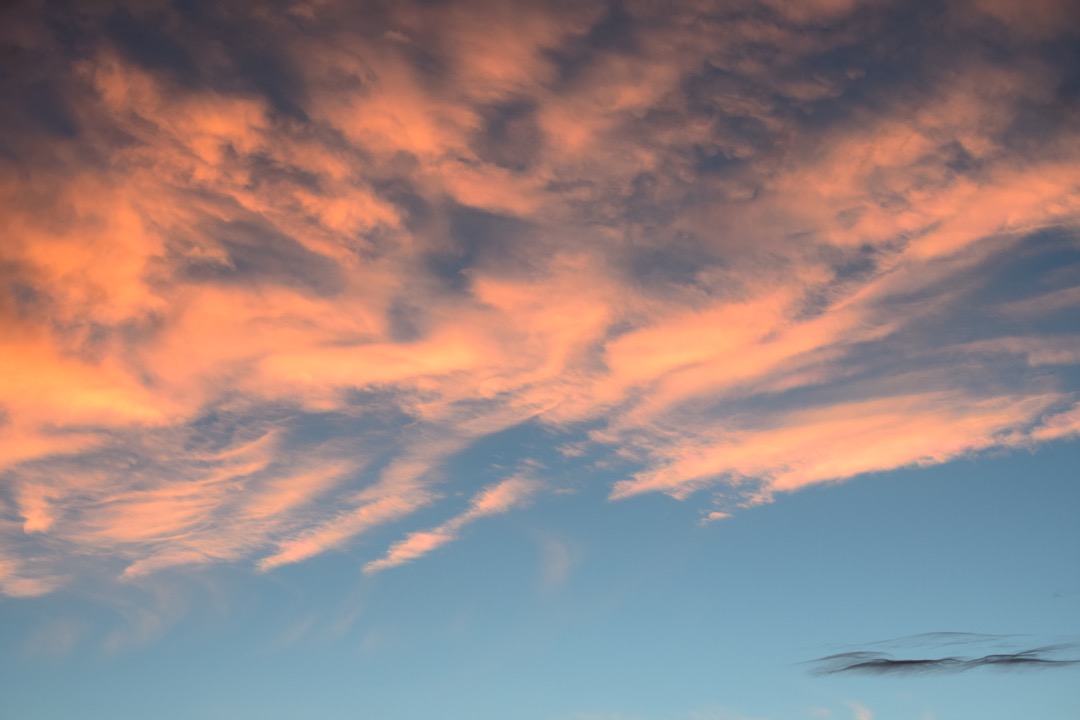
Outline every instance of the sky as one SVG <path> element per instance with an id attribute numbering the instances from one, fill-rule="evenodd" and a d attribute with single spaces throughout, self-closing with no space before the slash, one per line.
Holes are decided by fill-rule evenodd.
<path id="1" fill-rule="evenodd" d="M 0 716 L 6 719 L 411 720 L 1075 720 L 1080 710 L 1080 6 L 1070 0 L 408 0 L 26 1 L 6 3 L 0 14 Z"/>

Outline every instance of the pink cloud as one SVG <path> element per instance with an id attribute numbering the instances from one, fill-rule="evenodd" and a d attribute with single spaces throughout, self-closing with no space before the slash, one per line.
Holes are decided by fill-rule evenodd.
<path id="1" fill-rule="evenodd" d="M 971 58 L 937 80 L 851 110 L 834 124 L 802 122 L 800 112 L 840 101 L 862 68 L 799 70 L 854 38 L 828 29 L 865 3 L 842 0 L 774 1 L 769 12 L 699 22 L 691 3 L 669 17 L 645 8 L 633 53 L 600 48 L 575 56 L 600 12 L 489 4 L 389 9 L 385 29 L 358 28 L 334 2 L 293 10 L 327 34 L 290 37 L 279 50 L 302 84 L 307 123 L 279 117 L 268 97 L 173 83 L 102 46 L 84 55 L 66 78 L 78 139 L 26 140 L 27 163 L 0 174 L 0 210 L 8 239 L 0 249 L 0 466 L 12 476 L 14 523 L 0 529 L 1 589 L 10 595 L 46 592 L 66 577 L 78 550 L 124 563 L 128 579 L 182 564 L 250 560 L 263 571 L 315 556 L 454 496 L 447 462 L 479 440 L 527 422 L 579 435 L 564 448 L 638 462 L 613 497 L 661 491 L 680 497 L 725 482 L 755 501 L 812 484 L 1074 435 L 1078 426 L 1063 369 L 1078 364 L 1077 340 L 995 328 L 985 337 L 931 338 L 930 321 L 969 313 L 962 301 L 1036 231 L 1078 224 L 1080 143 L 1074 130 L 1043 134 L 1035 150 L 1018 152 L 1003 139 L 1018 126 L 1017 107 L 1053 104 L 1060 72 L 1036 56 L 1006 67 Z M 536 487 L 514 478 L 480 492 L 466 511 L 432 530 L 405 535 L 369 571 L 416 559 L 455 539 L 464 524 L 523 505 Z M 1060 2 L 1038 2 L 1021 18 L 996 0 L 972 0 L 962 22 L 1016 24 L 1023 38 L 1046 36 L 1069 14 Z M 1076 306 L 1076 289 L 1060 278 L 1031 297 L 991 303 L 994 318 L 1029 321 Z M 481 145 L 503 109 L 521 112 L 531 144 L 526 162 L 495 162 Z M 330 440 L 304 435 L 305 422 L 330 417 L 350 429 Z M 995 373 L 1003 366 L 1042 371 L 1012 387 Z M 416 59 L 421 50 L 436 58 L 437 83 Z M 772 48 L 767 64 L 745 50 Z M 735 117 L 752 132 L 722 126 Z"/>
<path id="2" fill-rule="evenodd" d="M 537 482 L 520 476 L 515 476 L 484 489 L 473 498 L 468 509 L 464 512 L 431 530 L 409 533 L 406 538 L 393 544 L 382 558 L 365 564 L 364 569 L 366 573 L 373 573 L 415 560 L 454 540 L 464 526 L 484 517 L 504 513 L 522 505 L 530 499 L 539 488 Z"/>
<path id="3" fill-rule="evenodd" d="M 17 559 L 8 556 L 0 549 L 0 592 L 11 597 L 31 597 L 47 594 L 64 584 L 64 578 L 57 576 L 44 575 L 28 567 Z"/>
<path id="4" fill-rule="evenodd" d="M 339 547 L 355 536 L 373 527 L 403 518 L 431 502 L 432 498 L 427 493 L 417 492 L 410 495 L 396 495 L 374 500 L 363 505 L 293 539 L 289 539 L 280 543 L 276 552 L 259 561 L 258 565 L 261 570 L 269 570 L 282 565 L 301 561 L 322 553 L 330 548 Z"/>
<path id="5" fill-rule="evenodd" d="M 647 492 L 661 491 L 680 497 L 726 478 L 737 486 L 745 480 L 760 479 L 769 491 L 792 491 L 809 485 L 908 466 L 936 464 L 989 447 L 1017 444 L 1036 435 L 1042 418 L 1054 417 L 1053 409 L 1062 399 L 1060 395 L 1033 396 L 971 397 L 953 391 L 912 395 L 898 395 L 791 412 L 774 418 L 768 426 L 750 429 L 707 427 L 693 440 L 663 445 L 654 451 L 656 467 L 615 485 L 612 497 L 621 498 Z"/>
<path id="6" fill-rule="evenodd" d="M 1077 20 L 1078 14 L 1074 5 L 1066 0 L 1036 0 L 1025 7 L 1023 12 L 1013 3 L 1008 0 L 970 0 L 959 5 L 965 9 L 999 21 L 1014 32 L 1020 32 L 1034 38 L 1054 37 L 1062 32 Z"/>

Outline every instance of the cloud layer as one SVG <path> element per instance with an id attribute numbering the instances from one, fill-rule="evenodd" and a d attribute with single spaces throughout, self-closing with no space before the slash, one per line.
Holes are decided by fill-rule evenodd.
<path id="1" fill-rule="evenodd" d="M 332 1 L 199 6 L 164 3 L 24 4 L 6 12 L 0 148 L 0 378 L 0 593 L 38 595 L 95 571 L 134 577 L 177 565 L 243 561 L 265 571 L 348 545 L 361 535 L 393 524 L 406 534 L 367 569 L 395 566 L 453 540 L 464 525 L 552 488 L 532 462 L 508 470 L 486 491 L 446 469 L 471 446 L 514 428 L 530 427 L 590 469 L 626 468 L 610 486 L 613 499 L 653 492 L 702 498 L 713 517 L 816 483 L 1074 436 L 1079 432 L 1080 144 L 1075 11 L 1069 3 L 1037 2 L 1017 16 L 1009 2 L 790 2 L 674 3 L 340 3 Z M 424 532 L 408 524 L 421 508 L 450 518 Z M 518 453 L 544 464 L 557 455 L 552 445 Z M 455 515 L 448 497 L 475 494 L 471 508 Z"/>

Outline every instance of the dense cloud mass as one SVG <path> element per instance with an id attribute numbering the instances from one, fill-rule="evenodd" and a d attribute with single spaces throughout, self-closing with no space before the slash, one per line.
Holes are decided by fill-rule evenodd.
<path id="1" fill-rule="evenodd" d="M 413 560 L 453 541 L 470 523 L 535 502 L 568 502 L 581 483 L 605 483 L 614 500 L 654 492 L 699 502 L 713 518 L 810 485 L 1001 448 L 1020 448 L 1080 434 L 1080 239 L 1080 18 L 1076 4 L 1051 0 L 667 2 L 166 2 L 24 2 L 3 10 L 0 128 L 0 593 L 35 596 L 98 574 L 138 578 L 170 566 L 242 561 L 262 571 L 305 560 L 382 527 L 400 538 L 362 560 L 370 573 Z M 509 462 L 485 457 L 482 475 L 452 470 L 469 449 L 502 435 L 520 444 Z M 874 656 L 847 659 L 880 668 L 899 662 Z M 572 482 L 552 470 L 575 462 Z M 444 520 L 414 521 L 417 510 Z"/>

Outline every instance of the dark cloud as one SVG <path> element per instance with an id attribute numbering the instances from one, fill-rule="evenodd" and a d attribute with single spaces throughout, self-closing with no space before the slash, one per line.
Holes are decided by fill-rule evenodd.
<path id="1" fill-rule="evenodd" d="M 520 100 L 500 104 L 482 113 L 484 126 L 473 142 L 478 156 L 485 161 L 514 171 L 524 171 L 536 162 L 540 155 L 543 144 L 543 134 L 536 119 L 537 106 L 535 102 Z"/>
<path id="2" fill-rule="evenodd" d="M 302 107 L 304 91 L 299 80 L 285 60 L 276 56 L 267 48 L 256 48 L 248 47 L 234 53 L 235 66 L 253 89 L 264 97 L 274 110 L 284 116 L 301 121 L 308 121 L 308 116 Z"/>
<path id="3" fill-rule="evenodd" d="M 828 655 L 808 662 L 814 675 L 856 674 L 875 675 L 902 675 L 958 673 L 985 667 L 1008 670 L 1065 668 L 1080 665 L 1080 644 L 1069 642 L 1016 650 L 967 655 L 927 653 L 920 657 L 897 657 L 889 653 L 873 650 L 859 650 Z M 887 644 L 897 648 L 911 648 L 928 645 L 938 650 L 955 646 L 999 646 L 1016 644 L 1015 636 L 1004 636 L 961 633 L 929 633 L 875 644 L 871 647 Z"/>
<path id="4" fill-rule="evenodd" d="M 607 3 L 603 12 L 584 34 L 568 38 L 560 47 L 549 50 L 548 55 L 557 69 L 558 86 L 572 85 L 603 53 L 632 54 L 641 50 L 638 34 L 641 30 L 640 21 L 631 14 L 622 0 L 616 0 Z"/>
<path id="5" fill-rule="evenodd" d="M 72 138 L 78 135 L 79 127 L 71 108 L 56 88 L 46 83 L 40 83 L 26 89 L 24 97 L 28 114 L 38 127 L 57 138 Z"/>
<path id="6" fill-rule="evenodd" d="M 183 270 L 184 279 L 196 282 L 213 282 L 255 285 L 265 283 L 294 287 L 321 297 L 332 297 L 345 288 L 345 278 L 339 265 L 331 259 L 308 249 L 295 240 L 263 224 L 245 221 L 211 222 L 204 231 L 226 252 L 226 259 L 194 260 L 186 263 Z"/>
<path id="7" fill-rule="evenodd" d="M 308 121 L 304 106 L 308 94 L 288 50 L 299 29 L 296 18 L 274 2 L 260 8 L 238 6 L 233 3 L 210 4 L 189 2 L 85 4 L 59 0 L 47 3 L 41 18 L 48 32 L 50 60 L 91 60 L 105 48 L 118 54 L 124 61 L 151 73 L 186 91 L 212 90 L 221 94 L 256 95 L 263 97 L 272 112 L 293 120 Z M 32 111 L 43 116 L 47 126 L 63 136 L 72 134 L 74 125 L 54 99 L 39 92 Z M 37 23 L 28 16 L 23 22 L 30 27 Z M 52 73 L 61 77 L 68 70 L 58 69 Z M 45 39 L 39 36 L 34 43 L 39 46 Z"/>
<path id="8" fill-rule="evenodd" d="M 0 95 L 4 100 L 0 105 L 0 159 L 19 162 L 34 154 L 33 146 L 46 144 L 59 145 L 56 141 L 77 139 L 82 129 L 72 95 L 72 82 L 65 76 L 67 72 L 66 59 L 59 56 L 39 32 L 37 38 L 31 33 L 21 36 L 12 33 L 7 36 L 0 34 Z M 15 23 L 20 19 L 13 13 L 7 19 Z"/>
<path id="9" fill-rule="evenodd" d="M 156 14 L 140 19 L 125 7 L 120 7 L 106 20 L 104 27 L 107 36 L 118 50 L 130 61 L 149 70 L 163 71 L 184 85 L 193 86 L 198 84 L 200 73 L 194 57 L 168 30 L 168 16 Z"/>
<path id="10" fill-rule="evenodd" d="M 423 323 L 424 315 L 422 309 L 402 297 L 393 301 L 387 311 L 388 333 L 392 339 L 398 342 L 410 342 L 420 339 L 423 335 Z"/>
<path id="11" fill-rule="evenodd" d="M 313 192 L 317 192 L 321 189 L 319 176 L 315 174 L 294 166 L 286 165 L 263 153 L 254 153 L 243 158 L 247 164 L 250 175 L 249 186 L 253 189 L 257 189 L 265 184 L 281 183 L 300 187 Z"/>
<path id="12" fill-rule="evenodd" d="M 48 302 L 47 293 L 33 284 L 30 269 L 12 261 L 1 261 L 0 266 L 0 318 L 11 318 L 21 321 L 41 318 Z"/>
<path id="13" fill-rule="evenodd" d="M 536 228 L 530 223 L 513 216 L 494 213 L 452 203 L 448 210 L 448 243 L 432 251 L 428 257 L 428 266 L 438 280 L 445 282 L 451 289 L 462 290 L 469 285 L 468 270 L 479 268 L 499 274 L 521 272 L 528 270 L 530 249 L 535 240 Z"/>
<path id="14" fill-rule="evenodd" d="M 1003 669 L 1026 669 L 1066 667 L 1080 664 L 1080 659 L 1064 659 L 1047 657 L 1046 653 L 1060 649 L 1052 646 L 1011 653 L 994 654 L 978 657 L 964 657 L 950 656 L 935 658 L 897 659 L 884 653 L 856 652 L 828 656 L 815 661 L 818 665 L 814 672 L 823 675 L 843 673 L 855 673 L 881 675 L 961 672 L 981 667 L 995 667 Z"/>
<path id="15" fill-rule="evenodd" d="M 694 286 L 702 270 L 717 263 L 717 258 L 710 254 L 708 248 L 699 237 L 689 233 L 675 232 L 664 246 L 658 247 L 653 243 L 628 241 L 612 259 L 612 263 L 617 263 L 643 290 L 660 289 L 667 291 L 676 286 Z"/>
<path id="16" fill-rule="evenodd" d="M 981 340 L 1006 332 L 1019 336 L 1037 332 L 1053 335 L 1075 332 L 1075 320 L 1046 313 L 1036 317 L 1009 317 L 998 310 L 1003 304 L 1033 300 L 1048 293 L 1075 287 L 1080 276 L 1080 252 L 1075 231 L 1067 228 L 1049 227 L 1027 235 L 1016 242 L 1014 251 L 1006 262 L 994 255 L 938 284 L 934 291 L 941 294 L 953 293 L 956 303 L 968 319 L 962 328 L 950 327 L 946 329 L 939 319 L 926 328 L 942 334 L 951 333 L 954 339 Z"/>

